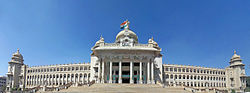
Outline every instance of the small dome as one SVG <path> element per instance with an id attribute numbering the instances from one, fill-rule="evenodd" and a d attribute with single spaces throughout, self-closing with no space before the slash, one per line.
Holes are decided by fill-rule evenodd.
<path id="1" fill-rule="evenodd" d="M 234 55 L 232 56 L 231 60 L 238 59 L 240 59 L 240 55 L 238 55 L 237 56 L 236 51 L 234 51 Z"/>
<path id="2" fill-rule="evenodd" d="M 18 51 L 14 53 L 13 56 L 22 56 L 19 51 L 19 49 L 16 50 Z"/>
<path id="3" fill-rule="evenodd" d="M 116 40 L 120 40 L 118 39 L 122 37 L 128 36 L 132 38 L 137 42 L 138 41 L 138 37 L 137 36 L 134 32 L 129 29 L 125 29 L 123 30 L 117 34 L 116 39 Z"/>
<path id="4" fill-rule="evenodd" d="M 14 61 L 21 62 L 22 64 L 23 60 L 23 56 L 20 54 L 19 49 L 17 49 L 17 53 L 16 51 L 12 56 L 12 60 L 10 61 Z"/>
<path id="5" fill-rule="evenodd" d="M 240 55 L 235 54 L 231 57 L 234 58 L 240 58 Z"/>

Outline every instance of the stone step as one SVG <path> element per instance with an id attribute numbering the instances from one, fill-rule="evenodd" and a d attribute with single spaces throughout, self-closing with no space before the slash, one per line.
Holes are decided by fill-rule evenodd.
<path id="1" fill-rule="evenodd" d="M 161 86 L 157 84 L 95 84 L 89 87 L 91 88 L 104 87 L 136 87 L 141 88 L 144 87 L 142 88 L 149 87 L 156 87 L 160 88 Z"/>
<path id="2" fill-rule="evenodd" d="M 59 92 L 63 93 L 67 92 L 80 93 L 82 92 L 87 93 L 118 93 L 192 93 L 188 91 L 186 91 L 182 88 L 164 88 L 157 84 L 93 84 L 93 85 L 89 87 L 87 86 L 71 87 L 67 89 L 59 91 Z"/>

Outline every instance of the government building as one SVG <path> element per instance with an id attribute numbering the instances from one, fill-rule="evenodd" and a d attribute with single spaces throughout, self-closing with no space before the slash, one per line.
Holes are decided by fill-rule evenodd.
<path id="1" fill-rule="evenodd" d="M 237 55 L 235 51 L 231 59 L 229 59 L 229 65 L 223 69 L 203 67 L 183 65 L 167 64 L 163 64 L 162 59 L 163 55 L 161 53 L 162 50 L 157 43 L 153 38 L 149 39 L 147 44 L 142 44 L 138 42 L 138 37 L 133 31 L 129 29 L 129 21 L 126 21 L 120 25 L 122 29 L 117 35 L 114 43 L 106 43 L 103 37 L 100 38 L 91 49 L 92 51 L 91 56 L 91 63 L 60 64 L 56 65 L 36 66 L 30 67 L 24 63 L 23 57 L 19 51 L 19 49 L 13 54 L 10 62 L 8 62 L 7 82 L 7 91 L 12 91 L 13 89 L 26 90 L 41 87 L 47 88 L 51 88 L 69 85 L 75 87 L 86 84 L 95 83 L 117 83 L 121 84 L 125 83 L 130 84 L 157 84 L 164 87 L 179 87 L 190 88 L 199 91 L 210 91 L 210 90 L 243 92 L 246 87 L 246 83 L 245 66 L 242 62 L 242 60 L 239 55 Z"/>

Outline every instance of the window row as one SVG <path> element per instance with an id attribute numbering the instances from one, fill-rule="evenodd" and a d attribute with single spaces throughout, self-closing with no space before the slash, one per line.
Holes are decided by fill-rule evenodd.
<path id="1" fill-rule="evenodd" d="M 90 73 L 87 74 L 87 73 L 82 74 L 82 73 L 78 74 L 60 74 L 46 75 L 37 75 L 27 76 L 28 81 L 30 79 L 36 79 L 47 78 L 51 79 L 52 78 L 75 78 L 73 77 L 78 78 L 79 75 L 80 79 L 82 77 L 87 78 L 85 77 L 90 77 Z"/>
<path id="2" fill-rule="evenodd" d="M 28 73 L 42 72 L 49 72 L 62 71 L 72 71 L 85 70 L 90 70 L 90 67 L 88 66 L 80 66 L 78 67 L 62 67 L 52 68 L 48 68 L 36 69 L 28 70 Z"/>
<path id="3" fill-rule="evenodd" d="M 205 82 L 207 83 L 201 82 L 177 82 L 175 83 L 171 81 L 169 82 L 170 81 L 166 81 L 166 85 L 169 86 L 175 86 L 173 85 L 179 86 L 194 87 L 226 87 L 226 83 L 219 83 L 217 82 L 209 83 Z"/>
<path id="4" fill-rule="evenodd" d="M 194 75 L 196 76 L 188 75 L 174 75 L 170 74 L 172 75 L 166 74 L 165 77 L 167 79 L 183 79 L 198 80 L 212 80 L 216 81 L 214 80 L 219 81 L 226 81 L 226 78 L 224 77 L 220 77 L 206 76 L 198 76 Z"/>
<path id="5" fill-rule="evenodd" d="M 184 72 L 197 73 L 212 74 L 221 75 L 225 75 L 225 71 L 210 70 L 198 69 L 189 68 L 185 68 L 171 67 L 166 67 L 165 66 L 164 71 L 177 72 Z"/>

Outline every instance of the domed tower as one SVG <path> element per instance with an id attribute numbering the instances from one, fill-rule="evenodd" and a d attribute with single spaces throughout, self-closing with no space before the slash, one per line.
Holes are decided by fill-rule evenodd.
<path id="1" fill-rule="evenodd" d="M 11 91 L 11 89 L 15 89 L 19 88 L 21 78 L 20 80 L 20 77 L 22 72 L 24 72 L 22 68 L 24 64 L 23 63 L 24 59 L 23 61 L 23 57 L 20 53 L 18 48 L 17 50 L 18 51 L 13 54 L 10 62 L 7 63 L 9 64 L 8 67 L 7 78 L 7 82 L 6 82 L 7 84 L 6 89 L 7 91 Z"/>
<path id="2" fill-rule="evenodd" d="M 242 63 L 242 58 L 241 60 L 240 55 L 238 55 L 237 56 L 236 51 L 234 51 L 234 54 L 230 60 L 229 64 L 230 62 L 230 67 L 242 66 L 246 66 Z"/>
<path id="3" fill-rule="evenodd" d="M 240 55 L 238 55 L 237 56 L 236 51 L 234 51 L 234 54 L 230 60 L 230 65 L 227 69 L 226 67 L 227 79 L 227 86 L 229 89 L 229 91 L 235 90 L 237 92 L 244 92 L 244 90 L 246 87 L 246 81 L 245 68 L 245 64 L 242 63 L 242 58 L 241 60 Z"/>
<path id="4" fill-rule="evenodd" d="M 12 59 L 11 62 L 15 62 L 23 64 L 23 60 L 24 62 L 23 57 L 20 53 L 18 48 L 17 51 L 18 52 L 16 52 L 12 55 Z"/>
<path id="5" fill-rule="evenodd" d="M 93 73 L 95 74 L 91 74 L 90 79 L 95 81 L 98 83 L 120 83 L 141 84 L 150 84 L 163 83 L 162 64 L 162 60 L 161 49 L 158 45 L 157 42 L 155 42 L 153 38 L 149 39 L 147 44 L 142 44 L 138 42 L 138 38 L 136 34 L 131 30 L 129 28 L 129 23 L 131 23 L 127 20 L 120 25 L 122 29 L 116 36 L 115 42 L 113 43 L 108 43 L 104 42 L 104 38 L 102 36 L 95 44 L 92 48 L 91 59 L 91 72 L 89 73 Z M 126 77 L 122 76 L 126 75 Z"/>
<path id="6" fill-rule="evenodd" d="M 121 46 L 133 46 L 133 45 L 138 43 L 138 38 L 136 34 L 131 30 L 129 29 L 129 25 L 130 23 L 127 19 L 125 22 L 121 24 L 121 28 L 124 28 L 122 31 L 117 34 L 115 43 L 121 44 L 119 45 Z"/>

